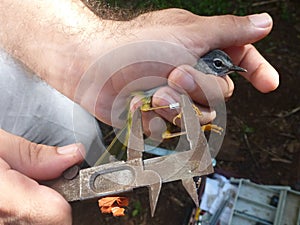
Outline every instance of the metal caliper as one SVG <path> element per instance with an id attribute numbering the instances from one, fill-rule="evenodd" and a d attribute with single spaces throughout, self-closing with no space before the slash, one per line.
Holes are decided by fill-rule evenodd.
<path id="1" fill-rule="evenodd" d="M 198 206 L 198 198 L 196 186 L 194 179 L 213 172 L 212 161 L 207 141 L 198 121 L 198 118 L 187 95 L 181 95 L 181 100 L 180 104 L 181 108 L 184 129 L 186 134 L 187 142 L 186 151 L 176 152 L 173 154 L 143 160 L 144 144 L 141 114 L 141 110 L 136 110 L 133 114 L 131 131 L 127 151 L 127 161 L 119 161 L 85 169 L 81 169 L 76 177 L 70 180 L 66 179 L 62 177 L 56 180 L 50 186 L 57 191 L 69 202 L 81 200 L 80 201 L 116 195 L 131 191 L 136 188 L 148 186 L 149 192 L 149 198 L 151 213 L 154 216 L 155 211 L 161 189 L 163 183 L 179 180 L 181 180 L 183 185 L 197 206 Z M 198 183 L 202 180 L 197 180 Z"/>

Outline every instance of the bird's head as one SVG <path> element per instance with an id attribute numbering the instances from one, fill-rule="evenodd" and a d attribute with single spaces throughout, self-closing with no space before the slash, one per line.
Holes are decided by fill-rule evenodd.
<path id="1" fill-rule="evenodd" d="M 206 74 L 211 74 L 219 76 L 224 76 L 230 73 L 235 72 L 247 72 L 247 70 L 241 67 L 234 65 L 230 57 L 223 51 L 217 49 L 209 52 L 200 58 L 195 66 L 196 69 Z"/>

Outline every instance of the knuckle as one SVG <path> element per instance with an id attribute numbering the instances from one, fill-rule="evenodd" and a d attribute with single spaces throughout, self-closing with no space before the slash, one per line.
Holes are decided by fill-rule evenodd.
<path id="1" fill-rule="evenodd" d="M 17 144 L 19 144 L 18 148 L 20 157 L 20 164 L 23 165 L 37 165 L 38 162 L 40 157 L 40 152 L 42 151 L 43 147 L 43 145 L 34 143 L 27 140 L 23 138 L 20 138 L 19 143 Z"/>
<path id="2" fill-rule="evenodd" d="M 221 30 L 228 30 L 228 28 L 231 29 L 230 33 L 231 35 L 232 43 L 233 47 L 234 45 L 238 45 L 239 43 L 241 31 L 241 29 L 244 29 L 244 25 L 246 24 L 242 24 L 240 18 L 236 17 L 238 16 L 230 15 L 225 15 L 226 19 L 224 18 L 226 22 L 227 23 L 223 23 L 224 27 L 225 26 L 227 27 Z"/>
<path id="3" fill-rule="evenodd" d="M 157 20 L 159 20 L 161 24 L 169 25 L 173 25 L 175 24 L 178 26 L 191 24 L 195 19 L 196 21 L 196 15 L 187 10 L 176 8 L 171 8 L 169 9 L 162 10 L 160 11 L 156 11 L 156 16 Z"/>
<path id="4" fill-rule="evenodd" d="M 191 22 L 192 19 L 195 18 L 195 15 L 189 11 L 183 9 L 173 8 L 174 9 L 170 9 L 170 12 L 175 15 L 174 16 L 173 18 L 176 18 L 176 21 L 179 22 L 188 23 L 186 22 Z"/>

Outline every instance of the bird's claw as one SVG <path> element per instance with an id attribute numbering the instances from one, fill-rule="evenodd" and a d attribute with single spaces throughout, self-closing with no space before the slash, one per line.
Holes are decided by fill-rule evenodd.
<path id="1" fill-rule="evenodd" d="M 167 130 L 162 134 L 162 138 L 165 139 L 169 139 L 177 137 L 183 135 L 187 134 L 186 133 L 185 131 L 180 132 L 172 133 L 169 131 Z"/>
<path id="2" fill-rule="evenodd" d="M 173 125 L 177 126 L 176 125 L 176 121 L 177 119 L 181 119 L 182 117 L 182 113 L 181 112 L 175 116 L 172 121 Z"/>
<path id="3" fill-rule="evenodd" d="M 192 104 L 192 107 L 198 117 L 204 116 L 203 115 L 203 114 L 198 107 L 194 104 Z M 182 117 L 182 112 L 181 112 L 175 116 L 172 121 L 172 122 L 176 127 L 176 121 L 177 119 L 181 119 Z"/>
<path id="4" fill-rule="evenodd" d="M 202 125 L 201 127 L 202 131 L 211 131 L 216 133 L 220 135 L 221 135 L 224 129 L 222 127 L 212 124 L 205 124 L 207 125 Z"/>
<path id="5" fill-rule="evenodd" d="M 202 117 L 203 115 L 203 114 L 198 107 L 194 104 L 192 104 L 193 109 L 198 117 Z"/>

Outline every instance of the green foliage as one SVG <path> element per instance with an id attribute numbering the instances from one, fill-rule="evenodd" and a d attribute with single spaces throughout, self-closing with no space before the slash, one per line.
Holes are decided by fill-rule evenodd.
<path id="1" fill-rule="evenodd" d="M 105 2 L 112 7 L 131 9 L 134 10 L 139 9 L 137 10 L 154 9 L 176 8 L 180 8 L 188 10 L 196 14 L 203 15 L 212 15 L 221 14 L 232 13 L 231 9 L 232 5 L 231 1 L 219 0 L 188 0 L 190 1 L 184 0 L 147 0 L 149 1 L 141 0 L 106 0 Z"/>
<path id="2" fill-rule="evenodd" d="M 291 10 L 288 6 L 288 2 L 281 0 L 274 0 L 266 1 L 250 0 L 246 1 L 242 0 L 235 0 L 231 1 L 223 0 L 95 0 L 102 4 L 108 5 L 110 7 L 116 9 L 126 9 L 132 11 L 145 12 L 145 11 L 162 9 L 171 8 L 180 8 L 188 10 L 196 14 L 201 15 L 207 16 L 225 14 L 244 15 L 266 11 L 269 9 L 277 8 L 281 18 L 285 20 L 289 20 L 293 19 L 294 15 L 291 15 Z"/>
<path id="3" fill-rule="evenodd" d="M 202 15 L 206 15 L 223 14 L 228 13 L 230 8 L 231 4 L 229 1 L 219 0 L 188 0 L 190 1 L 182 0 L 151 0 L 153 1 L 149 1 L 153 7 L 157 9 L 172 8 L 172 7 L 185 9 L 190 11 L 196 14 Z"/>
<path id="4" fill-rule="evenodd" d="M 229 77 L 234 81 L 238 81 L 236 80 L 240 79 L 241 75 L 237 74 L 239 73 L 234 72 L 234 73 L 229 74 Z"/>
<path id="5" fill-rule="evenodd" d="M 254 133 L 255 131 L 255 129 L 254 128 L 249 126 L 245 124 L 244 123 L 242 130 L 243 128 L 243 133 L 250 134 Z"/>
<path id="6" fill-rule="evenodd" d="M 104 2 L 111 6 L 111 7 L 124 8 L 129 9 L 127 8 L 134 9 L 144 9 L 150 6 L 149 1 L 145 1 L 137 0 L 136 1 L 132 0 L 127 0 L 129 1 L 123 0 L 109 0 L 103 1 L 99 0 L 102 2 Z"/>
<path id="7" fill-rule="evenodd" d="M 138 216 L 141 212 L 142 210 L 142 206 L 140 201 L 136 201 L 135 203 L 134 201 L 133 208 L 134 208 L 132 212 L 132 216 L 134 217 Z"/>
<path id="8" fill-rule="evenodd" d="M 280 11 L 280 15 L 281 19 L 288 21 L 293 22 L 293 21 L 295 18 L 296 17 L 295 14 L 292 14 L 288 6 L 288 3 L 284 1 L 280 1 L 279 7 Z"/>

